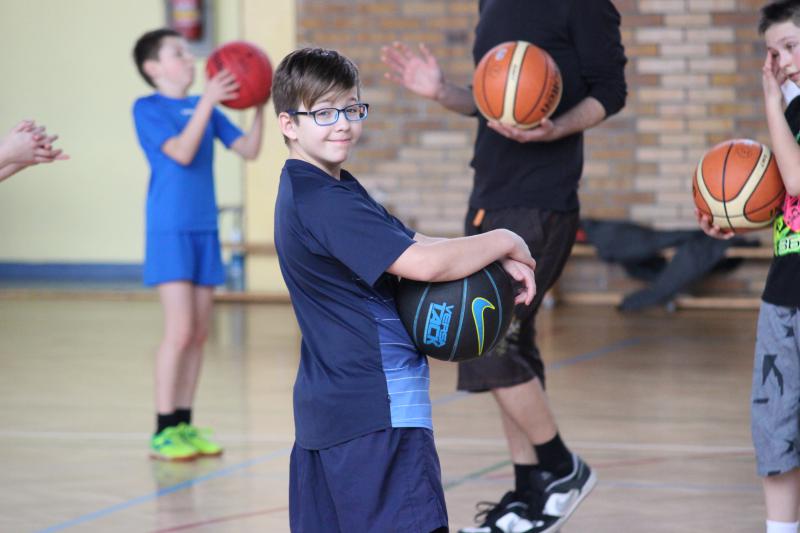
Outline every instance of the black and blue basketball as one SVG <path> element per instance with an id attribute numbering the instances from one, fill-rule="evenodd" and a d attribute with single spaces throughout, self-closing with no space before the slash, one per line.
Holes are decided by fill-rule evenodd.
<path id="1" fill-rule="evenodd" d="M 489 353 L 505 333 L 511 320 L 514 304 L 514 292 L 513 281 L 499 263 L 495 262 L 464 279 L 445 282 L 422 282 L 404 279 L 400 283 L 396 298 L 399 315 L 418 349 L 427 356 L 446 361 L 463 361 L 483 356 Z"/>

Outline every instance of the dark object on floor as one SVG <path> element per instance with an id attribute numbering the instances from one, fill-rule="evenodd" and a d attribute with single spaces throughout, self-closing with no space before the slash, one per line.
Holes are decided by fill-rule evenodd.
<path id="1" fill-rule="evenodd" d="M 667 303 L 680 291 L 715 269 L 730 270 L 741 261 L 725 258 L 725 251 L 731 246 L 758 246 L 758 243 L 738 236 L 728 240 L 720 240 L 709 237 L 700 230 L 657 230 L 622 221 L 584 219 L 581 223 L 588 242 L 595 246 L 599 257 L 607 262 L 620 263 L 632 277 L 650 282 L 649 286 L 626 295 L 620 306 L 621 310 L 634 310 Z M 665 259 L 661 252 L 670 246 L 676 250 L 671 260 Z"/>

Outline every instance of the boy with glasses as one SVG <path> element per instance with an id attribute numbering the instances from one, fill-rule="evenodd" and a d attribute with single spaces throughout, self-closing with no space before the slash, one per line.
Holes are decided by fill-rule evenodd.
<path id="1" fill-rule="evenodd" d="M 290 469 L 290 530 L 307 533 L 402 531 L 412 533 L 447 532 L 447 517 L 438 459 L 433 440 L 427 358 L 417 351 L 400 321 L 393 296 L 398 276 L 425 281 L 444 281 L 462 278 L 497 260 L 525 288 L 515 300 L 530 303 L 534 295 L 533 260 L 522 238 L 504 229 L 469 238 L 435 239 L 413 232 L 374 201 L 356 179 L 342 167 L 361 134 L 369 106 L 361 101 L 358 71 L 350 60 L 331 50 L 305 48 L 289 54 L 276 69 L 272 97 L 289 154 L 280 179 L 275 215 L 275 242 L 282 273 L 287 285 L 302 335 L 300 362 L 294 390 L 296 441 L 292 451 Z"/>

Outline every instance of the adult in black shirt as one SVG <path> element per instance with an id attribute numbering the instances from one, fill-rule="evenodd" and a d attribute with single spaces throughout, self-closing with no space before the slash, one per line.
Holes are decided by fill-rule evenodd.
<path id="1" fill-rule="evenodd" d="M 626 92 L 624 73 L 625 57 L 619 29 L 620 15 L 610 0 L 481 0 L 472 56 L 476 64 L 489 49 L 505 41 L 524 40 L 547 50 L 559 67 L 563 82 L 562 100 L 551 118 L 530 131 L 485 121 L 480 115 L 473 159 L 474 183 L 465 224 L 467 235 L 504 227 L 524 237 L 538 265 L 535 272 L 538 294 L 529 307 L 517 307 L 509 334 L 491 356 L 459 364 L 459 389 L 474 392 L 491 390 L 497 401 L 515 469 L 515 488 L 484 516 L 483 525 L 460 530 L 464 533 L 485 533 L 510 530 L 540 533 L 557 531 L 594 484 L 595 478 L 589 467 L 563 444 L 544 392 L 544 368 L 535 340 L 535 315 L 545 293 L 556 282 L 569 256 L 578 224 L 578 183 L 583 169 L 583 132 L 623 108 Z M 422 44 L 416 52 L 399 42 L 383 49 L 382 59 L 389 69 L 385 77 L 453 111 L 466 115 L 478 116 L 471 89 L 448 82 L 431 52 Z M 574 489 L 579 497 L 568 496 Z"/>

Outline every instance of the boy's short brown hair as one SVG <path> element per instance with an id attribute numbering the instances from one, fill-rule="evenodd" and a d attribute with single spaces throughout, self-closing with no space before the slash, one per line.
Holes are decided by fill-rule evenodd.
<path id="1" fill-rule="evenodd" d="M 308 111 L 323 96 L 330 93 L 342 93 L 355 88 L 360 92 L 360 86 L 358 69 L 350 59 L 333 50 L 318 48 L 303 48 L 291 52 L 279 64 L 274 74 L 272 86 L 272 98 L 276 114 L 296 109 L 303 103 Z"/>
<path id="2" fill-rule="evenodd" d="M 780 0 L 769 3 L 760 9 L 761 14 L 758 26 L 758 32 L 762 35 L 773 25 L 791 20 L 796 26 L 800 27 L 800 0 Z"/>
<path id="3" fill-rule="evenodd" d="M 161 48 L 164 37 L 182 37 L 182 35 L 176 31 L 168 28 L 161 28 L 146 33 L 139 38 L 136 43 L 133 50 L 133 55 L 135 63 L 139 72 L 145 81 L 151 86 L 156 87 L 152 80 L 146 73 L 143 66 L 147 60 L 157 60 L 159 52 Z"/>

